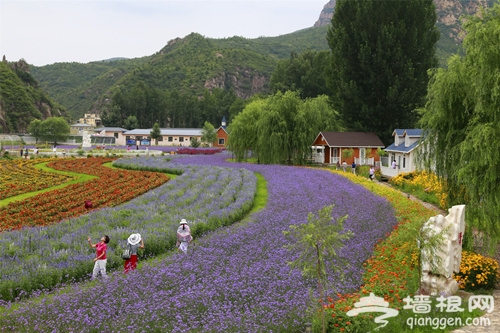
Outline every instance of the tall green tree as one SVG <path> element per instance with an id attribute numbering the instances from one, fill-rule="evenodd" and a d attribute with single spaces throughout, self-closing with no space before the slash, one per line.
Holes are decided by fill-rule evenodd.
<path id="1" fill-rule="evenodd" d="M 300 54 L 293 52 L 289 59 L 282 60 L 277 64 L 276 68 L 272 74 L 270 80 L 270 86 L 273 93 L 277 93 L 279 91 L 283 93 L 289 90 L 300 92 L 301 99 L 309 98 L 313 98 L 324 94 L 328 94 L 328 89 L 326 83 L 326 79 L 330 70 L 330 53 L 326 51 L 307 50 Z"/>
<path id="2" fill-rule="evenodd" d="M 500 35 L 500 5 L 498 4 L 476 17 L 469 17 L 463 22 L 466 35 L 463 45 L 465 56 L 455 56 L 449 59 L 448 68 L 437 70 L 429 85 L 428 100 L 426 106 L 421 110 L 422 116 L 420 124 L 427 134 L 426 138 L 427 142 L 426 148 L 422 155 L 428 167 L 432 167 L 441 178 L 446 181 L 449 205 L 466 204 L 467 218 L 466 226 L 478 229 L 487 237 L 499 238 L 500 233 L 500 159 L 499 143 L 500 139 Z"/>
<path id="3" fill-rule="evenodd" d="M 210 123 L 206 121 L 201 131 L 201 141 L 209 144 L 210 148 L 212 146 L 213 142 L 215 142 L 217 138 L 217 134 L 215 129 L 213 125 Z"/>
<path id="4" fill-rule="evenodd" d="M 439 38 L 439 33 L 435 25 L 436 19 L 436 9 L 432 0 L 381 1 L 375 0 L 338 0 L 327 37 L 332 53 L 332 73 L 327 82 L 331 92 L 331 98 L 334 108 L 338 110 L 348 130 L 375 132 L 385 144 L 391 143 L 391 134 L 395 128 L 413 128 L 417 121 L 417 114 L 414 110 L 424 105 L 428 80 L 428 70 L 437 66 L 437 59 L 435 55 L 436 43 Z"/>
<path id="5" fill-rule="evenodd" d="M 139 123 L 136 116 L 131 116 L 133 115 L 129 116 L 123 121 L 123 127 L 124 127 L 129 130 L 131 130 L 139 127 Z"/>
<path id="6" fill-rule="evenodd" d="M 150 133 L 151 138 L 155 140 L 155 145 L 158 145 L 158 140 L 161 136 L 161 130 L 159 125 L 158 122 L 155 122 L 152 129 Z"/>
<path id="7" fill-rule="evenodd" d="M 42 122 L 41 120 L 37 119 L 33 120 L 32 120 L 29 125 L 27 130 L 35 139 L 37 145 L 41 135 L 40 126 Z"/>
<path id="8" fill-rule="evenodd" d="M 55 146 L 57 146 L 57 142 L 61 142 L 66 140 L 66 139 L 70 133 L 70 127 L 66 120 L 62 117 L 52 117 L 46 119 L 41 122 L 39 127 L 40 135 L 41 140 L 44 140 L 50 142 Z"/>

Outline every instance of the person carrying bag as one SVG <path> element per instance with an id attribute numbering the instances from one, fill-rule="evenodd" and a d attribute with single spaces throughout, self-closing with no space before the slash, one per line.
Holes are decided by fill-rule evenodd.
<path id="1" fill-rule="evenodd" d="M 138 248 L 143 249 L 145 248 L 143 240 L 138 232 L 130 235 L 127 241 L 127 245 L 128 249 L 124 250 L 123 256 L 121 257 L 125 259 L 124 268 L 124 273 L 127 273 L 136 269 L 137 268 L 138 254 Z M 129 255 L 129 258 L 125 258 Z M 130 252 L 128 254 L 126 252 Z"/>

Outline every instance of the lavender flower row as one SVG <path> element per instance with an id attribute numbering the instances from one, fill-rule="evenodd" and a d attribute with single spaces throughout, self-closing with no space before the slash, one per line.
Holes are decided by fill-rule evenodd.
<path id="1" fill-rule="evenodd" d="M 305 279 L 300 272 L 290 269 L 287 264 L 299 255 L 283 249 L 287 241 L 281 232 L 293 224 L 306 223 L 308 212 L 316 212 L 324 206 L 335 203 L 334 218 L 349 214 L 344 226 L 355 233 L 339 254 L 351 264 L 341 266 L 344 275 L 330 273 L 330 279 L 340 293 L 356 291 L 362 282 L 363 262 L 371 255 L 374 246 L 397 222 L 390 204 L 361 187 L 327 171 L 293 167 L 231 164 L 224 161 L 225 155 L 179 158 L 176 163 L 182 164 L 244 167 L 249 170 L 261 173 L 267 181 L 269 198 L 266 208 L 251 216 L 248 220 L 214 232 L 198 241 L 190 250 L 189 255 L 176 254 L 160 262 L 144 264 L 142 268 L 128 275 L 117 274 L 104 283 L 76 285 L 46 301 L 33 300 L 19 305 L 0 321 L 0 329 L 14 331 L 21 328 L 28 332 L 44 331 L 87 332 L 102 330 L 108 332 L 132 331 L 137 332 L 301 332 L 311 305 L 309 290 L 316 291 L 316 282 Z"/>
<path id="2" fill-rule="evenodd" d="M 256 189 L 256 179 L 252 172 L 243 169 L 239 170 L 215 167 L 173 165 L 163 158 L 157 168 L 175 169 L 184 172 L 175 179 L 121 206 L 99 210 L 84 216 L 68 220 L 52 226 L 25 229 L 2 233 L 0 240 L 0 272 L 3 278 L 0 283 L 1 299 L 9 300 L 21 293 L 29 293 L 37 289 L 51 287 L 58 283 L 74 279 L 86 278 L 91 269 L 93 252 L 85 241 L 89 234 L 96 240 L 103 234 L 108 234 L 111 238 L 108 253 L 108 266 L 111 270 L 120 266 L 123 261 L 117 256 L 125 246 L 127 237 L 133 232 L 140 232 L 148 245 L 143 256 L 154 256 L 167 251 L 175 245 L 175 234 L 179 221 L 185 217 L 190 223 L 195 235 L 199 226 L 217 219 L 220 225 L 234 222 L 251 209 Z M 223 200 L 206 195 L 210 193 L 231 193 L 230 197 Z M 145 163 L 139 159 L 130 159 L 129 162 Z M 199 230 L 203 231 L 208 229 L 204 226 Z"/>

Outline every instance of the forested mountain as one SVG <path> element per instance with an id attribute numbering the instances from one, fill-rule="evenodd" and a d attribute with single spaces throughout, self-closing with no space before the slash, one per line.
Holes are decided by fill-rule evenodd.
<path id="1" fill-rule="evenodd" d="M 25 132 L 31 120 L 36 119 L 45 119 L 52 116 L 62 117 L 66 117 L 66 110 L 62 107 L 53 101 L 45 91 L 39 87 L 38 83 L 29 72 L 29 66 L 25 61 L 21 60 L 15 63 L 9 63 L 4 58 L 0 65 L 0 133 L 10 133 Z"/>
<path id="2" fill-rule="evenodd" d="M 309 28 L 276 37 L 262 37 L 254 39 L 235 37 L 220 39 L 210 39 L 196 33 L 172 40 L 155 54 L 135 59 L 118 58 L 84 64 L 78 63 L 58 63 L 41 67 L 30 66 L 30 72 L 46 92 L 67 109 L 72 122 L 81 117 L 85 113 L 103 114 L 105 110 L 116 113 L 118 105 L 111 105 L 113 97 L 118 93 L 127 93 L 133 90 L 156 89 L 167 93 L 171 98 L 191 96 L 199 99 L 208 91 L 219 89 L 233 92 L 238 98 L 245 99 L 257 93 L 270 93 L 270 76 L 279 61 L 306 50 L 330 50 L 326 38 L 329 23 L 332 17 L 335 0 L 327 2 L 314 27 Z M 445 66 L 447 57 L 458 52 L 462 37 L 459 18 L 463 14 L 474 14 L 480 6 L 487 6 L 495 0 L 434 0 L 437 9 L 438 19 L 437 24 L 441 33 L 437 48 L 440 65 Z M 186 119 L 194 118 L 190 116 L 180 123 L 193 124 Z M 184 106 L 190 105 L 191 101 L 184 101 Z M 170 126 L 176 124 L 165 119 Z"/>
<path id="3" fill-rule="evenodd" d="M 72 120 L 76 120 L 93 109 L 93 105 L 99 97 L 106 93 L 119 79 L 141 64 L 147 61 L 148 57 L 144 57 L 139 59 L 130 59 L 108 60 L 84 64 L 75 62 L 69 63 L 57 63 L 41 67 L 30 66 L 30 69 L 33 76 L 38 80 L 40 84 L 53 98 L 66 107 Z"/>
<path id="4" fill-rule="evenodd" d="M 133 85 L 140 81 L 154 88 L 188 90 L 194 95 L 201 96 L 205 89 L 211 90 L 215 87 L 234 91 L 240 98 L 246 98 L 256 93 L 269 93 L 269 78 L 278 60 L 289 57 L 292 52 L 298 53 L 306 49 L 327 50 L 326 35 L 327 27 L 302 29 L 293 33 L 276 37 L 262 37 L 254 39 L 235 37 L 220 39 L 210 39 L 194 33 L 182 38 L 172 40 L 158 52 L 150 56 L 137 59 L 93 62 L 87 64 L 75 63 L 58 63 L 41 67 L 32 66 L 31 71 L 40 83 L 54 98 L 67 107 L 72 118 L 76 119 L 89 112 L 100 114 L 106 102 L 116 90 L 113 86 Z"/>

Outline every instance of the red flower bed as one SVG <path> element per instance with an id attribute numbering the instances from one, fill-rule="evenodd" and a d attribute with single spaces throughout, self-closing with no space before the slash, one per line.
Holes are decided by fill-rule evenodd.
<path id="1" fill-rule="evenodd" d="M 98 176 L 98 178 L 85 182 L 67 186 L 61 189 L 47 192 L 21 201 L 14 202 L 0 208 L 0 231 L 17 229 L 27 226 L 42 226 L 56 223 L 64 219 L 81 215 L 92 209 L 119 205 L 168 181 L 169 177 L 164 174 L 144 171 L 131 171 L 111 168 L 101 165 L 114 160 L 110 158 L 91 158 L 87 159 L 73 159 L 59 160 L 49 163 L 48 166 L 57 170 L 70 171 Z M 85 200 L 92 200 L 92 208 L 85 208 Z"/>

